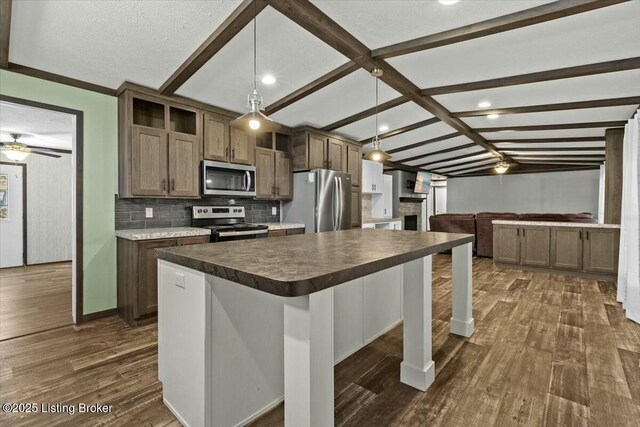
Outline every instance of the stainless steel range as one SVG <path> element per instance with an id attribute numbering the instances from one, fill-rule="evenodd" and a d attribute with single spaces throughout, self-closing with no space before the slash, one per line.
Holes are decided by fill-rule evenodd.
<path id="1" fill-rule="evenodd" d="M 211 241 L 214 242 L 249 239 L 267 237 L 268 231 L 268 227 L 264 225 L 249 224 L 245 223 L 245 210 L 243 206 L 193 206 L 192 215 L 192 226 L 211 229 Z"/>

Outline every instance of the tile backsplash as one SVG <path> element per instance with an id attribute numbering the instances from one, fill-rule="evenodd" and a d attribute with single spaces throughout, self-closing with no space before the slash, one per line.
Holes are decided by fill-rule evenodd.
<path id="1" fill-rule="evenodd" d="M 153 199 L 139 198 L 127 199 L 119 198 L 116 194 L 115 199 L 115 229 L 133 229 L 190 226 L 191 222 L 191 207 L 195 205 L 202 206 L 230 206 L 230 200 L 235 200 L 235 206 L 245 206 L 246 219 L 247 223 L 264 222 L 280 222 L 280 201 L 267 201 L 237 198 L 238 199 L 222 198 L 180 199 Z M 145 208 L 153 208 L 153 218 L 145 218 Z M 276 208 L 276 215 L 272 215 L 272 207 Z"/>

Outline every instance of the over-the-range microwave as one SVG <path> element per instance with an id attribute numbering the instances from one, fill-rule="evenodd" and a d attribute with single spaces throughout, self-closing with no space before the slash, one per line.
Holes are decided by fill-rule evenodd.
<path id="1" fill-rule="evenodd" d="M 252 197 L 256 196 L 255 184 L 256 166 L 234 164 L 223 162 L 205 160 L 202 163 L 202 196 L 223 196 Z"/>

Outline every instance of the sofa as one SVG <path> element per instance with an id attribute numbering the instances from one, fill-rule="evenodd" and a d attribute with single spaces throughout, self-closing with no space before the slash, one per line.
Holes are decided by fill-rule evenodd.
<path id="1" fill-rule="evenodd" d="M 555 222 L 594 223 L 598 221 L 596 221 L 591 214 L 587 212 L 577 213 L 526 213 L 518 214 L 510 212 L 481 212 L 477 214 L 466 214 L 462 213 L 454 214 L 444 214 L 434 215 L 429 218 L 430 231 L 453 232 L 471 234 L 476 236 L 473 246 L 474 254 L 484 257 L 493 257 L 493 220 L 509 220 L 532 221 Z"/>

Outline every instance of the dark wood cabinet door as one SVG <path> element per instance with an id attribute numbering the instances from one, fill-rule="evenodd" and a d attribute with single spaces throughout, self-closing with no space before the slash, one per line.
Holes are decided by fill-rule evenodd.
<path id="1" fill-rule="evenodd" d="M 526 266 L 545 267 L 549 267 L 550 247 L 549 227 L 545 226 L 522 226 L 521 231 L 521 264 Z"/>
<path id="2" fill-rule="evenodd" d="M 582 228 L 578 227 L 550 227 L 550 268 L 574 270 L 582 270 L 583 254 L 582 255 L 583 244 L 582 239 L 584 234 Z"/>
<path id="3" fill-rule="evenodd" d="M 304 234 L 305 232 L 305 228 L 297 228 L 293 229 L 287 229 L 286 231 L 286 235 L 293 235 Z"/>
<path id="4" fill-rule="evenodd" d="M 359 147 L 349 144 L 348 143 L 346 151 L 347 154 L 346 159 L 346 172 L 352 174 L 352 186 L 360 187 L 361 165 L 361 150 Z"/>
<path id="5" fill-rule="evenodd" d="M 291 200 L 293 197 L 293 180 L 291 160 L 287 153 L 280 151 L 275 151 L 275 175 L 276 199 L 283 200 Z"/>
<path id="6" fill-rule="evenodd" d="M 199 137 L 184 134 L 172 133 L 169 136 L 169 193 L 171 196 L 184 197 L 198 197 L 200 194 L 199 181 L 199 167 L 201 159 L 201 143 Z"/>
<path id="7" fill-rule="evenodd" d="M 613 275 L 617 274 L 618 269 L 619 235 L 619 229 L 608 229 L 602 228 L 598 229 L 592 228 L 584 228 L 583 253 L 583 267 L 585 272 Z"/>
<path id="8" fill-rule="evenodd" d="M 493 249 L 494 261 L 496 262 L 512 264 L 520 264 L 520 226 L 504 225 L 495 225 L 493 235 Z"/>
<path id="9" fill-rule="evenodd" d="M 325 137 L 316 134 L 310 133 L 308 136 L 308 169 L 319 169 L 326 168 L 327 166 L 326 157 L 327 159 L 326 151 L 327 145 Z"/>
<path id="10" fill-rule="evenodd" d="M 286 236 L 287 234 L 287 230 L 283 229 L 284 230 L 270 230 L 268 233 L 268 238 L 279 237 Z"/>
<path id="11" fill-rule="evenodd" d="M 250 134 L 247 132 L 237 129 L 232 128 L 230 132 L 231 141 L 230 145 L 231 149 L 230 162 L 235 163 L 251 165 L 255 165 L 255 157 L 256 139 L 255 134 Z"/>
<path id="12" fill-rule="evenodd" d="M 257 147 L 255 150 L 256 154 L 256 198 L 261 199 L 273 199 L 275 196 L 275 159 L 274 150 Z"/>
<path id="13" fill-rule="evenodd" d="M 158 281 L 157 274 L 157 259 L 154 252 L 155 249 L 165 247 L 171 247 L 176 245 L 176 239 L 168 239 L 166 240 L 158 240 L 138 242 L 138 257 L 139 255 L 138 275 L 137 300 L 135 318 L 139 318 L 145 315 L 155 313 L 157 310 Z"/>
<path id="14" fill-rule="evenodd" d="M 188 237 L 178 238 L 177 241 L 177 245 L 180 246 L 196 244 L 209 243 L 210 241 L 210 236 L 206 235 L 204 236 L 200 236 Z"/>
<path id="15" fill-rule="evenodd" d="M 229 125 L 229 121 L 211 114 L 205 112 L 204 117 L 204 131 L 203 135 L 204 145 L 204 158 L 209 160 L 226 161 L 229 159 L 229 146 L 230 142 Z"/>
<path id="16" fill-rule="evenodd" d="M 361 207 L 361 194 L 358 188 L 352 191 L 351 196 L 351 227 L 356 228 L 360 227 L 362 222 Z"/>
<path id="17" fill-rule="evenodd" d="M 332 138 L 328 138 L 327 145 L 327 168 L 338 171 L 343 171 L 343 164 L 347 161 L 343 159 L 344 155 L 344 144 L 342 141 Z"/>
<path id="18" fill-rule="evenodd" d="M 136 126 L 132 126 L 131 165 L 132 183 L 132 195 L 137 196 L 164 196 L 168 193 L 167 166 L 167 132 L 163 130 Z"/>

